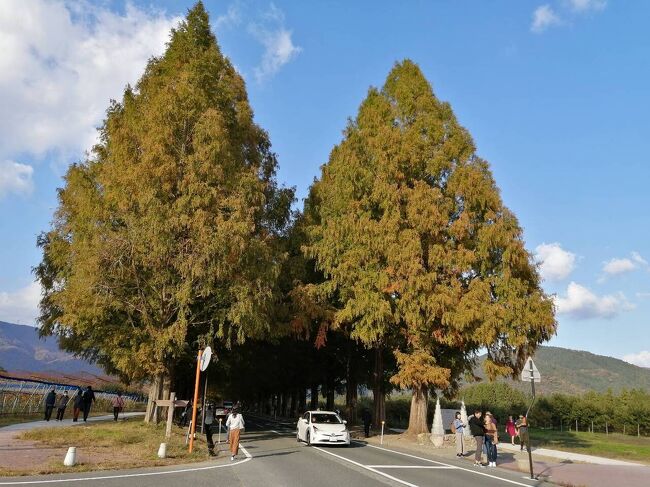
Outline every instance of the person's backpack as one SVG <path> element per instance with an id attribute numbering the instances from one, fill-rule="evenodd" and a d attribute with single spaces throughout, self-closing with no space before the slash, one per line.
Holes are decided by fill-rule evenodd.
<path id="1" fill-rule="evenodd" d="M 453 419 L 450 425 L 450 429 L 452 433 L 456 433 L 457 429 L 456 431 L 455 419 L 454 421 Z"/>

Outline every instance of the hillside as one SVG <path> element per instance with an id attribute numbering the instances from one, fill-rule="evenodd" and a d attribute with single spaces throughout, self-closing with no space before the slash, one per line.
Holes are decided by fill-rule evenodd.
<path id="1" fill-rule="evenodd" d="M 40 373 L 53 373 L 72 374 L 76 376 L 88 374 L 95 375 L 105 375 L 101 369 L 94 365 L 59 349 L 57 338 L 51 337 L 39 339 L 36 328 L 29 326 L 12 324 L 0 321 L 0 367 L 10 372 L 17 372 L 22 371 Z"/>
<path id="2" fill-rule="evenodd" d="M 542 383 L 536 385 L 537 391 L 544 394 L 548 394 L 556 392 L 571 393 L 583 393 L 591 390 L 605 393 L 610 388 L 615 392 L 621 389 L 642 388 L 650 391 L 650 369 L 636 366 L 615 358 L 594 354 L 589 352 L 546 346 L 539 349 L 534 357 L 534 361 L 542 376 Z M 520 381 L 508 381 L 517 388 L 526 392 L 530 392 L 530 384 L 524 384 Z M 476 375 L 483 377 L 480 367 Z"/>

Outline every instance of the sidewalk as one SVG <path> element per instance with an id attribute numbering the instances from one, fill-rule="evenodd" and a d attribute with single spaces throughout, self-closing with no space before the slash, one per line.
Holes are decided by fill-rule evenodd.
<path id="1" fill-rule="evenodd" d="M 628 461 L 618 460 L 590 455 L 540 448 L 532 448 L 533 457 L 541 456 L 550 459 L 563 461 L 602 465 L 638 467 L 644 466 L 638 463 Z M 520 451 L 520 446 L 503 442 L 498 445 L 499 450 L 516 453 Z"/>
<path id="2" fill-rule="evenodd" d="M 11 432 L 20 432 L 45 427 L 50 428 L 74 426 L 84 425 L 83 419 L 75 422 L 68 418 L 62 421 L 50 420 L 49 422 L 44 420 L 23 423 L 19 423 L 12 425 L 0 427 L 0 433 Z M 113 420 L 114 419 L 112 414 L 108 415 L 89 417 L 87 422 L 93 422 Z M 144 415 L 144 412 L 128 412 L 120 414 L 119 418 L 124 419 L 132 417 Z"/>
<path id="3" fill-rule="evenodd" d="M 633 487 L 647 487 L 650 476 L 650 467 L 642 464 L 593 456 L 547 449 L 543 448 L 535 448 L 533 452 L 533 468 L 535 476 L 540 479 L 567 486 L 606 487 L 618 486 Z M 525 477 L 529 476 L 528 456 L 526 451 L 520 452 L 519 445 L 512 446 L 508 443 L 499 443 L 498 450 L 497 468 L 503 468 L 519 472 Z M 441 457 L 455 458 L 455 448 L 450 447 L 439 449 L 434 448 L 432 444 L 419 445 L 410 438 L 401 435 L 399 429 L 392 429 L 388 430 L 398 434 L 389 434 L 384 437 L 384 445 L 392 445 Z M 470 466 L 473 461 L 473 451 L 466 453 L 464 458 Z M 379 437 L 375 436 L 367 440 L 373 443 L 379 443 Z"/>

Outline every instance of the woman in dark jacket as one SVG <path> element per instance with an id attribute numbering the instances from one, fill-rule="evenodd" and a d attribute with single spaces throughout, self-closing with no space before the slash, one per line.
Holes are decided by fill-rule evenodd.
<path id="1" fill-rule="evenodd" d="M 83 405 L 83 399 L 82 392 L 81 388 L 79 388 L 77 394 L 74 398 L 73 407 L 73 422 L 77 422 L 80 413 Z"/>

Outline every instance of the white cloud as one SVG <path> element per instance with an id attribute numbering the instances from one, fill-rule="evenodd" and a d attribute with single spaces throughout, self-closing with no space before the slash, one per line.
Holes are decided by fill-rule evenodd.
<path id="1" fill-rule="evenodd" d="M 30 325 L 35 325 L 38 314 L 38 307 L 41 296 L 41 286 L 36 282 L 33 283 L 23 288 L 13 292 L 0 292 L 0 321 Z"/>
<path id="2" fill-rule="evenodd" d="M 11 193 L 18 194 L 30 194 L 33 190 L 33 183 L 32 178 L 33 172 L 33 168 L 28 165 L 7 160 L 0 162 L 0 199 Z"/>
<path id="3" fill-rule="evenodd" d="M 613 258 L 610 260 L 603 263 L 603 271 L 606 275 L 610 276 L 622 274 L 630 272 L 642 267 L 648 267 L 648 262 L 637 252 L 631 252 L 631 258 Z M 598 280 L 601 282 L 605 280 L 603 276 Z"/>
<path id="4" fill-rule="evenodd" d="M 294 45 L 292 38 L 292 32 L 284 27 L 284 13 L 271 2 L 269 9 L 262 16 L 262 22 L 249 24 L 248 30 L 264 47 L 264 52 L 260 63 L 254 70 L 255 77 L 258 82 L 261 82 L 277 73 L 282 67 L 293 59 L 302 51 L 301 47 Z"/>
<path id="5" fill-rule="evenodd" d="M 231 27 L 234 27 L 240 25 L 242 20 L 241 8 L 239 3 L 236 3 L 229 6 L 225 14 L 218 16 L 214 22 L 215 30 L 217 31 Z"/>
<path id="6" fill-rule="evenodd" d="M 628 354 L 623 356 L 623 360 L 634 365 L 642 367 L 646 367 L 650 368 L 650 351 L 640 351 L 642 352 Z"/>
<path id="7" fill-rule="evenodd" d="M 170 30 L 180 19 L 171 18 L 161 12 L 145 11 L 127 2 L 124 13 L 114 13 L 101 5 L 86 1 L 76 2 L 69 0 L 34 0 L 27 2 L 20 0 L 5 0 L 0 3 L 0 105 L 4 114 L 0 119 L 0 156 L 8 157 L 13 154 L 24 153 L 39 156 L 49 153 L 56 153 L 65 157 L 77 156 L 81 151 L 89 149 L 96 139 L 96 126 L 100 124 L 111 98 L 120 99 L 126 84 L 135 82 L 142 73 L 148 59 L 163 52 Z"/>
<path id="8" fill-rule="evenodd" d="M 603 270 L 606 274 L 611 275 L 616 275 L 632 271 L 636 269 L 634 262 L 627 258 L 614 258 L 609 261 L 604 263 Z"/>
<path id="9" fill-rule="evenodd" d="M 618 293 L 614 295 L 608 295 L 598 296 L 585 287 L 571 281 L 567 288 L 567 292 L 565 297 L 555 296 L 555 302 L 558 314 L 566 314 L 578 319 L 603 318 L 609 319 L 614 317 L 623 311 L 628 311 L 634 308 L 634 305 L 628 301 L 622 293 Z"/>
<path id="10" fill-rule="evenodd" d="M 531 32 L 540 33 L 552 26 L 561 24 L 561 19 L 550 6 L 551 5 L 546 4 L 538 7 L 533 13 L 533 21 L 531 25 Z"/>
<path id="11" fill-rule="evenodd" d="M 562 280 L 569 276 L 575 267 L 576 257 L 574 253 L 564 250 L 558 242 L 549 244 L 543 243 L 535 248 L 535 260 L 540 263 L 540 274 L 545 280 L 554 281 Z"/>
<path id="12" fill-rule="evenodd" d="M 607 0 L 568 0 L 569 5 L 574 11 L 579 12 L 596 11 L 603 10 L 607 4 Z"/>
<path id="13" fill-rule="evenodd" d="M 641 265 L 644 266 L 648 266 L 648 262 L 637 252 L 635 251 L 631 253 L 632 257 L 632 258 L 636 263 Z"/>

